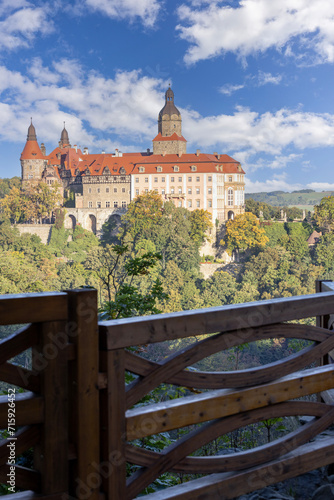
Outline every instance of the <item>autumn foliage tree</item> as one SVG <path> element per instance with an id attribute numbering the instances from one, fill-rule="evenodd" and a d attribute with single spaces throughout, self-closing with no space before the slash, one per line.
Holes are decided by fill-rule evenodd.
<path id="1" fill-rule="evenodd" d="M 244 251 L 250 248 L 258 247 L 263 248 L 269 240 L 265 233 L 264 229 L 260 227 L 259 221 L 255 215 L 249 212 L 245 212 L 244 214 L 237 215 L 234 220 L 231 220 L 226 223 L 226 238 L 225 243 L 227 247 L 227 251 L 231 253 L 235 250 Z"/>
<path id="2" fill-rule="evenodd" d="M 330 196 L 322 198 L 319 205 L 314 206 L 314 218 L 320 228 L 325 231 L 332 231 L 334 228 L 334 196 Z"/>

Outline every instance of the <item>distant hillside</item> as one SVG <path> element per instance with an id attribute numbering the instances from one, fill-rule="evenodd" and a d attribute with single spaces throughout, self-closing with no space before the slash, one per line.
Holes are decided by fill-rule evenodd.
<path id="1" fill-rule="evenodd" d="M 302 189 L 304 190 L 294 191 L 290 193 L 282 191 L 265 192 L 253 193 L 246 193 L 245 196 L 246 199 L 252 198 L 256 201 L 263 202 L 269 204 L 273 206 L 299 206 L 303 205 L 312 206 L 319 204 L 322 198 L 334 195 L 334 191 L 327 191 L 317 192 L 313 190 L 309 189 Z"/>

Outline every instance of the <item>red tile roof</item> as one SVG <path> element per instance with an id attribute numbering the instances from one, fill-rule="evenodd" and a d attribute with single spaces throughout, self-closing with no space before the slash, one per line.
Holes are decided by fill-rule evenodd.
<path id="1" fill-rule="evenodd" d="M 182 136 L 177 135 L 175 132 L 170 136 L 162 136 L 160 132 L 159 132 L 157 136 L 153 139 L 153 143 L 155 141 L 175 141 L 175 140 L 187 142 L 185 138 Z"/>
<path id="2" fill-rule="evenodd" d="M 27 141 L 23 150 L 20 158 L 21 160 L 32 159 L 45 159 L 45 157 L 42 153 L 37 141 L 31 140 L 27 140 Z"/>

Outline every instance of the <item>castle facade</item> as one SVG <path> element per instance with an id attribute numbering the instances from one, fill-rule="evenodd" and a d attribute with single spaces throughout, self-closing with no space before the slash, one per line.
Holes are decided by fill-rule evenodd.
<path id="1" fill-rule="evenodd" d="M 73 227 L 79 222 L 84 228 L 99 232 L 104 222 L 112 215 L 124 213 L 130 201 L 140 194 L 154 191 L 160 194 L 164 200 L 171 200 L 177 206 L 191 210 L 204 209 L 211 213 L 213 224 L 217 219 L 221 224 L 237 215 L 244 212 L 244 172 L 239 162 L 225 154 L 193 152 L 187 153 L 187 141 L 182 135 L 182 117 L 174 102 L 174 93 L 170 87 L 165 93 L 165 104 L 158 116 L 158 134 L 153 140 L 153 152 L 123 153 L 117 150 L 113 153 L 89 154 L 87 147 L 82 151 L 75 145 L 71 146 L 67 130 L 64 125 L 58 146 L 47 156 L 44 144 L 38 145 L 35 128 L 31 122 L 29 126 L 27 140 L 21 156 L 22 187 L 43 181 L 49 185 L 59 183 L 65 192 L 72 192 L 74 197 L 74 208 L 68 208 L 65 223 L 66 227 Z"/>

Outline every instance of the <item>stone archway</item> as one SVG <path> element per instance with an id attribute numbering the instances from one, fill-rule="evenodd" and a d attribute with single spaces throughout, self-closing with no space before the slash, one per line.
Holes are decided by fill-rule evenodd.
<path id="1" fill-rule="evenodd" d="M 89 214 L 88 223 L 88 230 L 92 231 L 95 235 L 96 233 L 96 216 L 92 214 Z"/>
<path id="2" fill-rule="evenodd" d="M 228 220 L 234 220 L 234 212 L 230 210 L 228 213 Z"/>
<path id="3" fill-rule="evenodd" d="M 68 229 L 75 229 L 77 222 L 76 217 L 73 215 L 70 214 L 66 216 L 65 223 L 65 228 Z"/>

